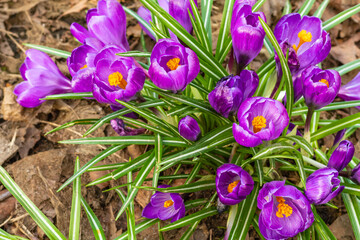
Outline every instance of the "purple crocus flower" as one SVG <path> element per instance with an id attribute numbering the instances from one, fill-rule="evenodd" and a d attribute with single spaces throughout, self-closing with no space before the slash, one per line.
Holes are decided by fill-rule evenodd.
<path id="1" fill-rule="evenodd" d="M 110 120 L 110 123 L 115 132 L 121 136 L 132 136 L 141 134 L 145 132 L 147 130 L 143 128 L 134 129 L 127 127 L 122 119 L 119 119 L 118 118 Z"/>
<path id="2" fill-rule="evenodd" d="M 337 133 L 334 140 L 333 146 L 337 145 L 344 136 L 346 132 L 347 129 L 345 129 L 347 128 L 343 129 L 337 132 Z"/>
<path id="3" fill-rule="evenodd" d="M 198 122 L 193 118 L 189 116 L 187 116 L 185 117 L 179 121 L 178 128 L 180 135 L 187 139 L 191 141 L 196 141 L 199 136 L 201 132 Z"/>
<path id="4" fill-rule="evenodd" d="M 360 90 L 359 92 L 360 86 L 360 71 L 355 77 L 355 78 L 346 84 L 341 86 L 339 91 L 338 93 L 338 97 L 339 97 L 346 101 L 351 101 L 360 100 Z M 360 109 L 360 106 L 357 106 L 358 109 Z"/>
<path id="5" fill-rule="evenodd" d="M 245 100 L 241 105 L 238 111 L 238 118 L 239 124 L 233 123 L 233 134 L 237 142 L 241 145 L 247 147 L 254 147 L 263 143 L 263 141 L 267 141 L 275 139 L 279 137 L 284 129 L 289 123 L 289 119 L 287 111 L 281 102 L 269 98 L 257 97 L 253 97 Z"/>
<path id="6" fill-rule="evenodd" d="M 244 70 L 238 76 L 230 75 L 219 80 L 214 90 L 209 93 L 208 97 L 210 104 L 216 111 L 222 115 L 227 118 L 231 114 L 236 113 L 239 108 L 241 103 L 246 99 L 252 96 L 255 92 L 258 86 L 259 80 L 257 75 L 254 71 Z"/>
<path id="7" fill-rule="evenodd" d="M 188 11 L 189 9 L 193 16 L 193 14 L 190 2 L 190 0 L 158 0 L 158 2 L 161 8 L 162 8 L 167 12 L 178 22 L 184 27 L 187 32 L 191 33 L 191 32 L 193 28 Z M 150 24 L 152 20 L 151 12 L 147 9 L 142 6 L 138 9 L 138 15 L 141 17 Z M 141 28 L 154 40 L 156 40 L 155 36 L 154 36 L 141 24 L 140 23 Z M 170 35 L 173 40 L 177 39 L 176 35 L 174 34 L 170 31 Z M 194 0 L 194 1 L 197 6 L 197 0 Z"/>
<path id="8" fill-rule="evenodd" d="M 94 75 L 96 68 L 94 61 L 95 57 L 100 50 L 104 47 L 103 43 L 95 38 L 87 38 L 84 42 L 84 44 L 76 48 L 72 51 L 71 56 L 67 59 L 67 63 L 69 70 L 72 77 L 72 81 L 71 81 L 73 92 L 92 92 L 93 88 L 93 81 Z"/>
<path id="9" fill-rule="evenodd" d="M 329 53 L 331 48 L 331 40 L 329 35 L 322 27 L 322 23 L 320 19 L 316 17 L 305 16 L 301 17 L 301 15 L 297 13 L 291 13 L 282 17 L 277 24 L 274 30 L 274 34 L 280 45 L 285 56 L 288 49 L 289 49 L 289 58 L 288 63 L 293 75 L 309 66 L 315 65 L 323 61 Z M 277 64 L 280 64 L 278 58 L 274 58 L 277 59 Z"/>
<path id="10" fill-rule="evenodd" d="M 113 44 L 121 47 L 129 51 L 129 45 L 126 36 L 126 15 L 120 3 L 116 0 L 99 0 L 96 8 L 88 10 L 86 17 L 87 24 L 88 30 L 79 24 L 78 23 L 74 23 L 70 26 L 70 30 L 72 34 L 76 39 L 82 43 L 84 43 L 86 38 L 96 38 L 106 45 Z"/>
<path id="11" fill-rule="evenodd" d="M 257 200 L 258 202 L 257 206 L 261 211 L 259 218 L 259 226 L 261 234 L 267 239 L 287 239 L 295 236 L 299 233 L 302 232 L 311 226 L 314 220 L 314 216 L 311 209 L 309 201 L 306 198 L 298 189 L 292 186 L 286 186 L 284 181 L 273 181 L 264 184 L 263 188 L 259 192 Z"/>
<path id="12" fill-rule="evenodd" d="M 250 174 L 237 165 L 228 163 L 223 165 L 217 169 L 216 180 L 216 188 L 220 202 L 226 205 L 233 205 L 237 204 L 246 198 L 252 191 L 254 186 L 254 182 Z"/>
<path id="13" fill-rule="evenodd" d="M 252 12 L 252 7 L 246 4 L 242 1 L 237 1 L 234 6 L 233 11 L 231 23 L 231 33 L 233 41 L 233 45 L 234 55 L 236 60 L 238 64 L 238 69 L 241 70 L 251 62 L 259 53 L 263 45 L 265 33 L 260 22 L 258 18 L 261 17 L 265 22 L 266 20 L 264 13 L 260 12 Z"/>
<path id="14" fill-rule="evenodd" d="M 162 89 L 176 91 L 180 91 L 184 90 L 189 83 L 196 78 L 200 70 L 199 60 L 195 53 L 189 48 L 187 48 L 175 41 L 170 39 L 161 39 L 154 47 L 150 58 L 151 64 L 148 72 L 151 79 L 156 86 Z"/>
<path id="15" fill-rule="evenodd" d="M 313 203 L 317 205 L 324 204 L 328 202 L 342 192 L 345 186 L 340 186 L 340 180 L 337 175 L 339 174 L 337 170 L 332 168 L 323 168 L 316 171 L 309 176 L 306 181 L 306 187 L 305 194 L 310 203 Z"/>
<path id="16" fill-rule="evenodd" d="M 331 103 L 335 98 L 339 90 L 341 82 L 341 78 L 338 72 L 334 70 L 323 70 L 318 67 L 314 66 L 313 67 L 309 67 L 302 72 L 302 89 L 303 95 L 305 99 L 306 104 L 309 108 L 316 109 L 320 109 L 325 106 Z"/>
<path id="17" fill-rule="evenodd" d="M 65 93 L 71 92 L 71 84 L 70 80 L 63 75 L 56 65 L 48 55 L 40 51 L 34 49 L 26 50 L 26 57 L 23 63 L 20 68 L 20 73 L 24 81 L 16 85 L 14 89 L 14 93 L 17 97 L 17 101 L 20 105 L 24 107 L 31 108 L 41 105 L 45 100 L 40 100 L 40 98 L 43 98 L 49 95 Z"/>
<path id="18" fill-rule="evenodd" d="M 359 184 L 360 186 L 360 164 L 356 164 L 358 165 L 352 170 L 350 179 L 357 184 Z"/>
<path id="19" fill-rule="evenodd" d="M 145 80 L 145 74 L 143 70 L 135 65 L 134 59 L 127 57 L 121 57 L 116 55 L 116 53 L 124 52 L 124 49 L 114 46 L 107 46 L 97 54 L 94 61 L 96 68 L 93 89 L 93 95 L 97 101 L 114 105 L 121 105 L 115 100 L 128 101 L 134 99 L 137 93 L 142 90 Z"/>
<path id="20" fill-rule="evenodd" d="M 185 216 L 185 206 L 182 197 L 177 193 L 163 193 L 158 191 L 151 197 L 149 205 L 148 203 L 144 209 L 143 208 L 142 216 L 151 219 L 158 218 L 161 220 L 166 220 L 172 218 L 171 223 L 178 220 Z M 168 185 L 161 185 L 157 188 L 166 188 L 171 187 Z"/>
<path id="21" fill-rule="evenodd" d="M 351 142 L 347 140 L 343 140 L 335 150 L 332 154 L 330 158 L 327 166 L 336 170 L 340 172 L 341 171 L 347 166 L 352 159 L 355 150 L 354 146 Z"/>

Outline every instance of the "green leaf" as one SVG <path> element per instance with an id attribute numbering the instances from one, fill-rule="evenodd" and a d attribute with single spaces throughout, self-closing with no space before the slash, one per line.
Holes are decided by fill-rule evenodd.
<path id="1" fill-rule="evenodd" d="M 206 190 L 213 189 L 215 189 L 215 181 L 213 180 L 208 180 L 206 181 L 199 181 L 192 183 L 174 187 L 162 188 L 144 187 L 140 187 L 138 188 L 150 190 L 155 190 L 160 192 L 173 193 L 189 193 Z"/>
<path id="2" fill-rule="evenodd" d="M 256 211 L 257 207 L 257 196 L 260 188 L 260 184 L 256 184 L 250 195 L 243 201 L 236 206 L 237 210 L 234 221 L 229 234 L 228 240 L 245 240 Z"/>
<path id="3" fill-rule="evenodd" d="M 215 215 L 219 213 L 215 207 L 209 207 L 211 208 L 204 209 L 199 211 L 195 213 L 184 217 L 174 222 L 167 225 L 160 229 L 161 232 L 168 231 L 179 228 L 185 226 L 186 226 L 192 223 L 206 218 Z"/>
<path id="4" fill-rule="evenodd" d="M 359 230 L 360 222 L 360 203 L 358 197 L 355 196 L 351 194 L 345 193 L 345 189 L 342 194 L 342 198 L 344 202 L 347 212 L 349 216 L 352 227 L 355 237 L 355 239 L 360 239 L 360 228 Z M 350 181 L 345 179 L 345 182 L 350 182 Z M 342 179 L 342 182 L 344 182 L 344 179 Z"/>
<path id="5" fill-rule="evenodd" d="M 285 136 L 287 137 L 282 137 L 278 139 L 278 141 L 287 140 L 289 140 L 299 145 L 299 147 L 303 149 L 311 156 L 315 155 L 314 154 L 314 151 L 310 143 L 306 141 L 303 137 L 297 136 Z"/>
<path id="6" fill-rule="evenodd" d="M 93 94 L 90 92 L 83 92 L 79 93 L 70 93 L 58 94 L 46 96 L 45 98 L 41 98 L 40 100 L 48 100 L 65 99 L 80 99 L 89 98 L 93 98 Z"/>
<path id="7" fill-rule="evenodd" d="M 43 135 L 45 136 L 47 135 L 63 129 L 77 125 L 82 125 L 93 124 L 97 122 L 99 120 L 97 119 L 78 119 L 64 124 L 51 130 Z"/>
<path id="8" fill-rule="evenodd" d="M 93 211 L 83 197 L 81 197 L 81 204 L 84 209 L 86 213 L 92 229 L 96 240 L 106 240 L 105 234 L 100 222 L 96 216 Z"/>
<path id="9" fill-rule="evenodd" d="M 58 56 L 63 58 L 67 58 L 71 56 L 71 52 L 69 52 L 53 48 L 40 45 L 24 43 L 23 45 L 27 46 L 27 47 L 35 49 L 46 53 L 51 55 Z"/>
<path id="10" fill-rule="evenodd" d="M 221 64 L 215 60 L 211 53 L 210 53 L 191 36 L 174 18 L 157 4 L 151 0 L 140 0 L 146 8 L 150 10 L 154 15 L 189 47 L 197 54 L 201 63 L 207 63 L 211 69 L 217 77 L 219 79 L 224 76 L 226 76 L 229 74 L 227 72 Z M 204 73 L 208 74 L 207 72 Z"/>
<path id="11" fill-rule="evenodd" d="M 137 188 L 142 185 L 145 180 L 146 176 L 147 177 L 151 170 L 154 166 L 156 162 L 156 159 L 153 152 L 148 159 L 144 164 L 144 165 L 138 173 L 135 180 L 133 184 L 133 188 L 128 192 L 128 195 L 125 201 L 121 207 L 118 214 L 117 213 L 116 220 L 117 220 L 129 205 L 132 202 L 136 195 L 139 189 Z"/>
<path id="12" fill-rule="evenodd" d="M 320 5 L 315 12 L 313 16 L 316 17 L 321 18 L 323 14 L 326 9 L 327 5 L 329 4 L 330 0 L 324 0 Z"/>
<path id="13" fill-rule="evenodd" d="M 359 12 L 360 12 L 360 4 L 358 4 L 353 7 L 349 8 L 346 10 L 340 13 L 328 20 L 323 23 L 323 29 L 327 31 L 339 24 L 351 17 Z"/>
<path id="14" fill-rule="evenodd" d="M 288 14 L 292 12 L 292 8 L 291 4 L 289 0 L 286 0 L 283 10 L 282 16 L 283 14 L 283 16 Z"/>
<path id="15" fill-rule="evenodd" d="M 94 165 L 105 158 L 118 151 L 125 148 L 128 145 L 114 145 L 116 146 L 112 146 L 106 149 L 99 154 L 97 155 L 89 161 L 83 166 L 72 176 L 58 189 L 58 192 L 65 188 L 68 185 L 77 178 L 81 175 L 87 170 Z"/>
<path id="16" fill-rule="evenodd" d="M 202 0 L 201 3 L 201 10 L 202 18 L 204 25 L 206 33 L 207 32 L 210 43 L 212 42 L 212 38 L 211 23 L 211 11 L 213 4 L 213 0 Z"/>
<path id="17" fill-rule="evenodd" d="M 328 105 L 320 109 L 316 110 L 315 111 L 315 112 L 328 111 L 342 109 L 347 108 L 360 106 L 360 101 L 358 100 L 354 100 L 356 101 L 351 101 L 335 102 Z M 305 114 L 308 112 L 308 107 L 298 107 L 300 108 L 295 108 L 293 111 L 292 116 L 296 116 L 300 115 Z"/>
<path id="18" fill-rule="evenodd" d="M 151 53 L 149 52 L 133 51 L 127 51 L 129 52 L 117 53 L 116 55 L 124 57 L 150 57 L 151 55 Z"/>
<path id="19" fill-rule="evenodd" d="M 328 125 L 321 128 L 311 135 L 311 141 L 315 141 L 329 135 L 337 132 L 341 130 L 352 126 L 360 123 L 360 113 L 357 113 L 352 115 L 336 121 Z"/>
<path id="20" fill-rule="evenodd" d="M 81 207 L 81 178 L 79 175 L 74 181 L 73 186 L 73 190 L 72 201 L 70 218 L 69 233 L 69 240 L 77 240 L 79 239 L 80 231 L 80 227 Z M 80 168 L 80 162 L 78 157 L 77 157 L 75 162 L 74 173 L 76 173 Z"/>
<path id="21" fill-rule="evenodd" d="M 146 21 L 136 13 L 130 9 L 126 7 L 123 4 L 122 6 L 125 12 L 132 16 L 133 17 L 144 27 L 149 31 L 149 33 L 153 35 L 154 36 L 156 36 L 155 32 L 153 30 L 148 22 Z"/>
<path id="22" fill-rule="evenodd" d="M 282 69 L 283 74 L 282 81 L 285 81 L 286 97 L 286 107 L 289 117 L 291 117 L 292 111 L 292 107 L 294 100 L 294 91 L 293 87 L 292 76 L 285 57 L 274 35 L 268 25 L 259 17 L 260 22 L 262 25 L 267 36 L 271 42 L 275 49 L 278 54 Z"/>
<path id="23" fill-rule="evenodd" d="M 349 63 L 342 65 L 338 67 L 334 68 L 334 70 L 338 71 L 341 76 L 345 75 L 347 73 L 356 69 L 360 68 L 360 59 L 356 59 L 358 60 L 355 60 Z"/>
<path id="24" fill-rule="evenodd" d="M 217 44 L 216 49 L 216 58 L 219 59 L 222 54 L 222 53 L 226 47 L 225 48 L 227 39 L 228 41 L 231 22 L 232 17 L 233 7 L 235 0 L 225 0 L 224 4 L 224 8 L 219 32 Z"/>
<path id="25" fill-rule="evenodd" d="M 314 223 L 316 232 L 320 235 L 323 240 L 336 240 L 336 238 L 330 230 L 326 224 L 322 219 L 316 212 L 315 208 L 311 208 L 313 209 L 313 211 L 315 219 Z"/>
<path id="26" fill-rule="evenodd" d="M 135 119 L 122 116 L 117 117 L 121 119 L 122 119 L 127 123 L 128 123 L 139 126 L 140 127 L 147 129 L 155 133 L 157 133 L 161 134 L 165 136 L 171 137 L 172 135 L 168 132 L 166 131 L 153 126 L 145 123 L 141 121 Z"/>
<path id="27" fill-rule="evenodd" d="M 254 5 L 252 8 L 252 11 L 255 12 L 259 10 L 262 5 L 267 1 L 265 0 L 258 0 Z"/>
<path id="28" fill-rule="evenodd" d="M 301 16 L 303 16 L 307 15 L 310 11 L 312 7 L 316 1 L 317 0 L 306 0 L 301 7 L 298 12 Z"/>
<path id="29" fill-rule="evenodd" d="M 137 234 L 150 227 L 159 222 L 160 222 L 160 219 L 146 219 L 139 224 L 135 226 L 135 233 Z M 125 232 L 113 240 L 124 240 L 128 239 L 128 232 Z"/>
<path id="30" fill-rule="evenodd" d="M 4 230 L 0 228 L 0 239 L 7 240 L 28 240 L 28 239 L 20 237 L 21 236 L 15 236 L 8 233 Z"/>
<path id="31" fill-rule="evenodd" d="M 39 227 L 40 227 L 50 240 L 67 240 L 63 235 L 54 225 L 37 207 L 26 195 L 10 176 L 3 167 L 0 166 L 0 180 L 7 189 L 16 199 L 23 207 L 26 211 Z"/>

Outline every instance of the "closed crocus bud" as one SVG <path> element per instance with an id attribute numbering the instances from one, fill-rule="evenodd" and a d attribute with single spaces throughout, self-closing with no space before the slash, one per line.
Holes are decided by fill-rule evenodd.
<path id="1" fill-rule="evenodd" d="M 340 172 L 341 171 L 347 166 L 352 159 L 355 150 L 354 146 L 351 141 L 345 140 L 339 143 L 339 145 L 332 154 L 330 158 L 327 166 L 331 168 L 335 169 Z"/>
<path id="2" fill-rule="evenodd" d="M 230 163 L 223 165 L 217 169 L 216 180 L 216 188 L 220 202 L 226 205 L 234 205 L 240 202 L 246 198 L 252 191 L 254 186 L 254 182 L 250 174 L 244 170 L 239 166 Z"/>
<path id="3" fill-rule="evenodd" d="M 337 133 L 334 140 L 333 146 L 337 145 L 341 140 L 344 136 L 346 132 L 347 129 L 342 129 L 344 130 L 341 130 L 338 132 Z"/>
<path id="4" fill-rule="evenodd" d="M 14 89 L 14 93 L 17 97 L 17 101 L 22 107 L 32 108 L 40 105 L 45 101 L 40 99 L 50 95 L 72 92 L 70 80 L 64 76 L 50 57 L 46 54 L 40 51 L 34 49 L 26 50 L 26 57 L 19 70 L 24 81 L 16 85 Z"/>
<path id="5" fill-rule="evenodd" d="M 195 53 L 190 49 L 185 47 L 178 42 L 170 39 L 161 39 L 154 47 L 150 58 L 151 64 L 148 72 L 151 79 L 156 86 L 162 89 L 176 91 L 180 91 L 184 90 L 189 83 L 194 80 L 200 71 L 200 67 L 199 60 Z"/>
<path id="6" fill-rule="evenodd" d="M 185 216 L 185 207 L 184 202 L 180 194 L 176 193 L 163 193 L 158 191 L 151 197 L 149 205 L 148 203 L 144 209 L 143 208 L 142 216 L 148 218 L 153 219 L 157 218 L 161 220 L 166 220 L 171 218 L 171 222 L 176 221 Z M 168 185 L 161 185 L 157 188 L 166 188 L 171 187 Z"/>
<path id="7" fill-rule="evenodd" d="M 269 98 L 257 97 L 253 97 L 245 100 L 241 105 L 238 111 L 238 118 L 239 124 L 233 123 L 233 134 L 236 141 L 241 145 L 247 147 L 254 147 L 259 145 L 266 141 L 273 140 L 279 137 L 284 129 L 289 123 L 289 119 L 287 111 L 281 102 Z"/>
<path id="8" fill-rule="evenodd" d="M 320 109 L 325 106 L 331 103 L 335 98 L 339 90 L 341 82 L 341 78 L 338 72 L 334 70 L 323 70 L 318 67 L 309 67 L 302 72 L 302 90 L 305 101 L 307 106 L 312 109 Z"/>
<path id="9" fill-rule="evenodd" d="M 294 186 L 286 186 L 284 181 L 273 181 L 264 184 L 258 195 L 257 201 L 257 205 L 261 212 L 259 216 L 259 228 L 262 235 L 269 240 L 284 240 L 295 236 L 299 233 L 304 231 L 311 226 L 314 220 L 314 216 L 308 199 Z"/>
<path id="10" fill-rule="evenodd" d="M 338 93 L 338 97 L 339 97 L 346 101 L 359 101 L 360 99 L 360 90 L 359 92 L 360 86 L 360 73 L 358 73 L 353 80 L 352 80 L 348 83 L 340 87 L 340 89 Z M 357 106 L 358 109 L 360 109 L 360 106 Z"/>
<path id="11" fill-rule="evenodd" d="M 187 139 L 191 141 L 196 141 L 201 132 L 198 122 L 193 118 L 189 116 L 186 116 L 186 117 L 180 120 L 178 126 L 178 128 L 180 135 Z"/>
<path id="12" fill-rule="evenodd" d="M 132 136 L 141 134 L 145 132 L 147 130 L 143 128 L 133 129 L 126 126 L 123 120 L 117 118 L 111 120 L 110 123 L 115 132 L 120 136 Z"/>
<path id="13" fill-rule="evenodd" d="M 231 75 L 223 78 L 219 80 L 214 90 L 209 93 L 208 98 L 211 106 L 219 113 L 225 117 L 227 117 L 231 114 L 235 114 L 239 108 L 241 103 L 246 99 L 252 96 L 255 92 L 258 86 L 259 79 L 256 73 L 252 71 L 247 70 L 243 70 L 240 74 L 240 76 L 235 76 Z"/>
<path id="14" fill-rule="evenodd" d="M 258 18 L 260 17 L 266 22 L 265 14 L 261 12 L 257 12 L 253 13 L 250 5 L 245 4 L 241 1 L 237 1 L 234 7 L 235 11 L 233 12 L 231 24 L 231 33 L 233 41 L 233 45 L 234 55 L 236 60 L 238 64 L 238 69 L 242 70 L 258 55 L 263 45 L 265 33 L 260 22 Z"/>
<path id="15" fill-rule="evenodd" d="M 128 101 L 133 100 L 136 96 L 136 94 L 142 90 L 145 80 L 145 74 L 142 69 L 136 66 L 134 60 L 128 57 L 121 57 L 116 55 L 117 53 L 124 52 L 124 49 L 114 46 L 107 46 L 97 54 L 94 61 L 96 66 L 96 68 L 93 89 L 93 95 L 96 100 L 102 103 L 107 103 L 113 105 L 117 105 L 122 106 L 115 100 Z"/>
<path id="16" fill-rule="evenodd" d="M 71 81 L 73 92 L 93 92 L 93 81 L 96 68 L 94 61 L 95 57 L 100 50 L 104 47 L 103 43 L 95 38 L 88 38 L 84 40 L 84 44 L 76 48 L 72 51 L 71 56 L 67 59 L 67 63 L 69 71 L 72 77 L 72 81 Z"/>
<path id="17" fill-rule="evenodd" d="M 129 51 L 129 45 L 126 36 L 126 15 L 120 3 L 116 0 L 99 0 L 96 8 L 88 10 L 87 14 L 86 19 L 88 30 L 79 24 L 78 23 L 74 23 L 70 26 L 70 30 L 72 34 L 79 42 L 84 43 L 86 38 L 96 38 L 105 44 L 114 44 L 123 48 Z"/>
<path id="18" fill-rule="evenodd" d="M 351 177 L 350 177 L 352 181 L 356 182 L 355 183 L 360 185 L 360 164 L 359 164 L 352 170 L 351 175 Z"/>
<path id="19" fill-rule="evenodd" d="M 340 186 L 340 180 L 338 177 L 338 171 L 332 168 L 323 168 L 316 171 L 309 176 L 306 181 L 306 188 L 305 192 L 306 196 L 310 202 L 316 204 L 316 205 L 325 204 L 335 197 L 340 193 L 341 193 L 345 186 Z"/>

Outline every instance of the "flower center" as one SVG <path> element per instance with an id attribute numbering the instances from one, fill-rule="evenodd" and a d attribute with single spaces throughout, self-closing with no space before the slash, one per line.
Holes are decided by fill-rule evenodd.
<path id="1" fill-rule="evenodd" d="M 180 58 L 173 58 L 169 60 L 166 65 L 167 65 L 170 70 L 175 70 L 180 66 L 179 62 L 180 64 Z"/>
<path id="2" fill-rule="evenodd" d="M 127 83 L 124 79 L 121 73 L 117 72 L 113 72 L 115 73 L 110 74 L 108 77 L 109 84 L 112 86 L 118 86 L 123 89 L 125 89 L 127 85 Z"/>
<path id="3" fill-rule="evenodd" d="M 236 187 L 239 182 L 239 180 L 235 181 L 229 184 L 227 190 L 229 193 L 232 193 L 233 189 Z"/>
<path id="4" fill-rule="evenodd" d="M 256 133 L 260 131 L 261 129 L 266 127 L 266 118 L 265 118 L 262 116 L 258 116 L 256 117 L 252 120 L 253 132 Z"/>
<path id="5" fill-rule="evenodd" d="M 83 69 L 87 68 L 88 66 L 85 64 L 84 66 L 80 68 L 80 70 Z"/>
<path id="6" fill-rule="evenodd" d="M 299 44 L 297 47 L 294 43 L 293 47 L 296 53 L 297 53 L 300 47 L 306 42 L 311 42 L 312 40 L 312 35 L 311 33 L 306 31 L 307 30 L 301 30 L 298 34 L 298 36 L 300 40 Z"/>
<path id="7" fill-rule="evenodd" d="M 325 79 L 321 79 L 319 82 L 325 83 L 329 89 L 329 82 Z"/>
<path id="8" fill-rule="evenodd" d="M 175 203 L 171 200 L 168 200 L 164 202 L 164 207 L 167 208 L 173 205 Z"/>
<path id="9" fill-rule="evenodd" d="M 291 207 L 287 204 L 285 204 L 285 199 L 282 197 L 276 197 L 276 199 L 279 203 L 277 207 L 278 209 L 277 213 L 276 211 L 276 216 L 280 218 L 283 218 L 283 215 L 285 215 L 285 217 L 288 217 L 292 215 L 293 211 Z"/>

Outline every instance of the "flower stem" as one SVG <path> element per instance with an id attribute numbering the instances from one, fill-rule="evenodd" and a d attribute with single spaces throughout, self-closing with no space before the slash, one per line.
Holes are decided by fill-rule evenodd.
<path id="1" fill-rule="evenodd" d="M 307 140 L 310 144 L 310 139 L 311 135 L 310 131 L 310 127 L 312 116 L 314 112 L 314 108 L 310 107 L 309 107 L 306 119 L 304 132 L 304 136 L 305 140 Z"/>

